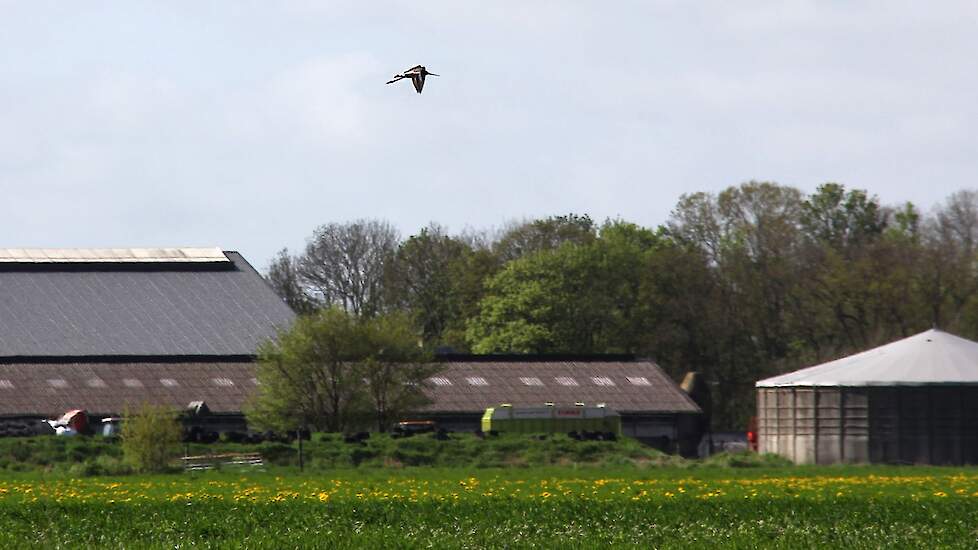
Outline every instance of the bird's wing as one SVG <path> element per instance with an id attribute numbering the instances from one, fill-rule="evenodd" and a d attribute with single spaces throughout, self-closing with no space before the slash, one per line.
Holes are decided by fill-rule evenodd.
<path id="1" fill-rule="evenodd" d="M 385 83 L 388 84 L 390 84 L 398 81 L 401 79 L 407 78 L 405 76 L 401 75 L 395 75 L 392 80 L 391 80 Z"/>
<path id="2" fill-rule="evenodd" d="M 416 90 L 420 94 L 423 88 L 425 79 L 424 75 L 418 74 L 412 76 L 412 81 Z"/>

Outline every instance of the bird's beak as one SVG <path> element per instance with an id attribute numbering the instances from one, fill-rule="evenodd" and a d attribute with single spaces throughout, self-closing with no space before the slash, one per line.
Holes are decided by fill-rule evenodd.
<path id="1" fill-rule="evenodd" d="M 430 76 L 440 76 L 440 75 L 433 73 L 429 73 L 431 72 L 427 73 L 429 77 Z"/>

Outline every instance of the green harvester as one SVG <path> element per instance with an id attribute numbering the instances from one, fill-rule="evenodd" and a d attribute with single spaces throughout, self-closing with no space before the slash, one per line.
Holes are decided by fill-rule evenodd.
<path id="1" fill-rule="evenodd" d="M 487 432 L 531 434 L 544 433 L 594 432 L 611 433 L 621 437 L 621 419 L 618 413 L 602 405 L 587 407 L 580 403 L 572 407 L 563 407 L 550 404 L 538 407 L 514 407 L 508 404 L 487 408 L 482 418 L 482 431 Z"/>

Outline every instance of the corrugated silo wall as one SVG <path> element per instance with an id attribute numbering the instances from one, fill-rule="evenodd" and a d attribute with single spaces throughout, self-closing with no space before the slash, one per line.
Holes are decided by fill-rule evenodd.
<path id="1" fill-rule="evenodd" d="M 851 388 L 760 388 L 758 392 L 758 425 L 759 451 L 780 454 L 799 464 L 851 462 L 867 462 L 869 457 L 869 427 L 867 395 L 865 389 Z"/>
<path id="2" fill-rule="evenodd" d="M 759 451 L 781 454 L 799 464 L 853 462 L 920 464 L 978 464 L 978 386 L 890 386 L 888 387 L 758 388 L 758 423 Z"/>

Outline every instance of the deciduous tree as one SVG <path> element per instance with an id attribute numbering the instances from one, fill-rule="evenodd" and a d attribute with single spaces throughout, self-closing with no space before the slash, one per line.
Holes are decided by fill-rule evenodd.
<path id="1" fill-rule="evenodd" d="M 283 248 L 274 257 L 267 268 L 265 278 L 279 297 L 297 313 L 302 314 L 311 313 L 316 307 L 316 303 L 303 286 L 300 279 L 297 259 L 288 253 L 288 249 Z"/>
<path id="2" fill-rule="evenodd" d="M 423 342 L 430 347 L 441 343 L 443 334 L 450 324 L 457 323 L 460 315 L 461 301 L 456 288 L 457 266 L 471 250 L 462 242 L 449 236 L 443 228 L 435 224 L 431 224 L 403 242 L 387 266 L 386 280 L 387 302 L 390 307 L 409 313 L 421 329 Z"/>
<path id="3" fill-rule="evenodd" d="M 266 343 L 259 351 L 258 372 L 259 392 L 247 412 L 250 421 L 259 426 L 283 430 L 304 426 L 335 432 L 345 431 L 365 424 L 373 417 L 380 427 L 407 408 L 424 402 L 424 380 L 433 369 L 427 365 L 428 358 L 418 345 L 417 333 L 403 315 L 362 319 L 335 306 L 298 319 L 289 331 L 281 333 L 276 341 Z"/>
<path id="4" fill-rule="evenodd" d="M 135 471 L 143 473 L 155 473 L 167 470 L 171 462 L 178 454 L 183 430 L 177 418 L 177 412 L 166 407 L 144 403 L 133 410 L 127 409 L 124 414 L 121 430 L 121 442 L 124 459 Z"/>
<path id="5" fill-rule="evenodd" d="M 347 223 L 332 223 L 321 226 L 315 230 L 298 262 L 298 272 L 301 280 L 319 302 L 325 305 L 337 306 L 356 315 L 371 316 L 381 312 L 384 275 L 385 267 L 395 253 L 399 239 L 397 231 L 387 222 L 376 220 L 359 220 Z"/>
<path id="6" fill-rule="evenodd" d="M 518 223 L 505 230 L 493 247 L 497 256 L 505 262 L 538 252 L 556 249 L 566 243 L 582 245 L 592 242 L 596 237 L 598 228 L 589 216 L 573 214 L 555 216 Z"/>

